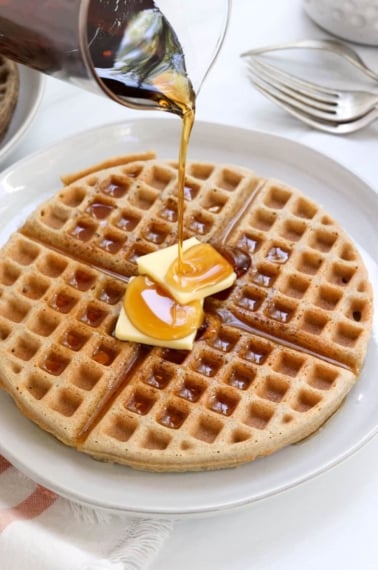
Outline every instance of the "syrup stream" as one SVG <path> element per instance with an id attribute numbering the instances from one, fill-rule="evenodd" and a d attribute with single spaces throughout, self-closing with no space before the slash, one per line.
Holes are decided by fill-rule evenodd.
<path id="1" fill-rule="evenodd" d="M 194 104 L 188 104 L 183 108 L 182 119 L 182 127 L 179 154 L 178 185 L 177 224 L 178 224 L 178 272 L 183 274 L 184 270 L 183 251 L 184 229 L 184 207 L 185 203 L 184 199 L 185 187 L 185 178 L 187 157 L 187 153 L 190 136 L 194 122 L 195 117 Z"/>

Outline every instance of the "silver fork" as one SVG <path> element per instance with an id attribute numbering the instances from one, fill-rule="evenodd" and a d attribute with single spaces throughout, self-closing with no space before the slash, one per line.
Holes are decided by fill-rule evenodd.
<path id="1" fill-rule="evenodd" d="M 353 65 L 373 80 L 378 81 L 378 73 L 369 67 L 359 55 L 359 54 L 348 45 L 338 40 L 332 39 L 311 39 L 307 40 L 301 40 L 294 42 L 289 42 L 255 48 L 241 54 L 242 57 L 245 57 L 264 54 L 269 52 L 278 51 L 289 49 L 315 49 L 327 51 L 336 55 L 344 58 Z"/>
<path id="2" fill-rule="evenodd" d="M 378 118 L 378 93 L 362 91 L 350 91 L 327 88 L 299 78 L 283 71 L 274 66 L 259 61 L 251 56 L 248 60 L 249 79 L 259 91 L 293 115 L 312 126 L 325 131 L 340 134 L 344 134 L 356 131 L 366 126 Z"/>

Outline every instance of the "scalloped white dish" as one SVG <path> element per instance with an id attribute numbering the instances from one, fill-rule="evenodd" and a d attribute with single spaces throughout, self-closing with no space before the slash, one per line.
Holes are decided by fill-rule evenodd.
<path id="1" fill-rule="evenodd" d="M 98 462 L 63 445 L 24 418 L 7 395 L 0 391 L 0 453 L 31 478 L 67 498 L 80 503 L 114 511 L 153 516 L 191 516 L 213 513 L 248 504 L 288 489 L 325 471 L 349 456 L 378 432 L 378 388 L 376 380 L 378 365 L 378 325 L 376 320 L 365 366 L 358 382 L 339 411 L 311 438 L 239 468 L 213 472 L 178 474 L 160 474 L 139 472 L 126 467 Z M 354 174 L 326 156 L 295 142 L 272 135 L 231 127 L 198 122 L 195 127 L 189 153 L 191 158 L 232 163 L 250 167 L 260 174 L 281 179 L 299 188 L 320 203 L 338 219 L 355 241 L 365 259 L 377 300 L 378 296 L 378 268 L 376 256 L 376 222 L 378 215 L 378 195 Z M 3 223 L 0 233 L 1 244 L 35 205 L 59 188 L 61 174 L 80 169 L 111 156 L 155 149 L 161 158 L 177 158 L 180 121 L 168 118 L 144 119 L 100 127 L 77 135 L 22 160 L 0 175 L 0 207 Z"/>
<path id="2" fill-rule="evenodd" d="M 32 124 L 42 101 L 45 83 L 45 79 L 43 75 L 35 71 L 19 65 L 20 82 L 19 95 L 16 108 L 5 136 L 0 140 L 0 164 L 6 160 L 23 138 Z"/>

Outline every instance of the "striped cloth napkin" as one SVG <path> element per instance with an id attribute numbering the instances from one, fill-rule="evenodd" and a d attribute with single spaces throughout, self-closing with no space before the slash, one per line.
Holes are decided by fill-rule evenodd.
<path id="1" fill-rule="evenodd" d="M 110 513 L 81 506 L 60 497 L 32 481 L 22 474 L 0 455 L 0 568 L 9 570 L 146 570 L 171 532 L 173 523 L 169 520 L 133 518 L 129 516 Z"/>

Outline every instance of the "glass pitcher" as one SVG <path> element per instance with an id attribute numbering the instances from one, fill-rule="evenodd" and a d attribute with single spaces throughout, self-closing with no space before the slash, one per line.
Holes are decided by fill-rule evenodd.
<path id="1" fill-rule="evenodd" d="M 0 4 L 0 53 L 20 63 L 93 92 L 104 94 L 123 105 L 133 108 L 166 110 L 177 114 L 181 113 L 180 105 L 176 105 L 178 88 L 191 97 L 198 91 L 221 46 L 227 26 L 231 0 L 192 0 L 185 2 L 169 0 L 4 0 Z"/>

